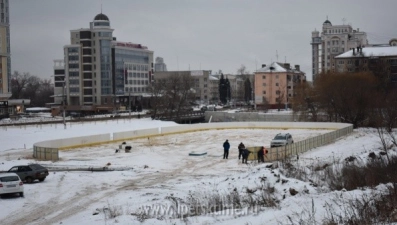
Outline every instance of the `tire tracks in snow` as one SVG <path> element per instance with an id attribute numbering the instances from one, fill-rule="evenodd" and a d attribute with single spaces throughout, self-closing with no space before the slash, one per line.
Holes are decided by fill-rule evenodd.
<path id="1" fill-rule="evenodd" d="M 44 203 L 35 204 L 31 204 L 29 208 L 25 208 L 9 213 L 14 216 L 6 218 L 1 223 L 5 225 L 13 225 L 28 224 L 37 225 L 58 223 L 76 214 L 86 210 L 90 205 L 99 201 L 119 194 L 119 191 L 127 191 L 150 187 L 156 185 L 175 179 L 180 178 L 180 176 L 187 176 L 191 175 L 194 176 L 194 174 L 190 174 L 189 170 L 184 173 L 187 168 L 193 168 L 203 161 L 198 160 L 196 161 L 188 161 L 183 164 L 181 162 L 181 166 L 167 172 L 156 173 L 143 175 L 135 178 L 131 181 L 127 181 L 120 185 L 115 186 L 105 191 L 100 188 L 88 187 L 78 195 L 75 196 L 65 201 L 58 203 L 61 194 Z M 56 187 L 60 187 L 62 180 L 62 177 Z M 212 167 L 209 164 L 208 167 Z"/>

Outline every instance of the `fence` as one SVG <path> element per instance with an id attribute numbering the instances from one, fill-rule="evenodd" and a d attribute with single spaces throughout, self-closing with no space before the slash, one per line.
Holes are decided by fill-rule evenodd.
<path id="1" fill-rule="evenodd" d="M 334 131 L 286 146 L 275 148 L 270 148 L 265 161 L 271 161 L 280 160 L 293 155 L 297 155 L 310 149 L 330 143 L 334 141 L 338 138 L 353 132 L 353 126 L 350 124 L 339 123 L 311 122 L 229 122 L 227 123 L 206 123 L 157 128 L 119 132 L 111 134 L 101 134 L 88 136 L 76 137 L 39 142 L 34 144 L 33 156 L 38 159 L 45 160 L 50 160 L 54 161 L 59 160 L 59 150 L 64 149 L 94 145 L 98 145 L 104 143 L 154 136 L 190 132 L 203 130 L 220 129 L 242 129 L 246 128 L 251 129 L 329 129 Z"/>
<path id="2" fill-rule="evenodd" d="M 34 144 L 33 151 L 33 157 L 38 159 L 43 160 L 58 161 L 59 159 L 59 152 L 58 148 L 50 148 L 35 146 Z"/>
<path id="3" fill-rule="evenodd" d="M 265 161 L 277 161 L 285 159 L 294 155 L 298 155 L 314 148 L 328 144 L 333 142 L 339 138 L 348 134 L 353 131 L 353 125 L 347 127 L 327 133 L 314 137 L 309 138 L 289 145 L 268 149 L 268 153 L 265 157 Z"/>
<path id="4" fill-rule="evenodd" d="M 291 113 L 269 114 L 265 113 L 251 112 L 245 112 L 233 113 L 217 111 L 205 111 L 205 121 L 209 121 L 211 118 L 211 122 L 233 122 L 242 121 L 240 122 L 247 121 L 265 121 L 284 122 L 307 121 L 312 121 L 309 115 L 299 115 Z M 330 120 L 327 115 L 317 115 L 317 121 L 325 122 Z"/>

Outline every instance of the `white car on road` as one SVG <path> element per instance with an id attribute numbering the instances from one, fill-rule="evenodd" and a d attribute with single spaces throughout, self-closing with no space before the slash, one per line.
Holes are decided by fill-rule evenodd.
<path id="1" fill-rule="evenodd" d="M 293 139 L 291 134 L 287 133 L 280 133 L 276 135 L 271 142 L 271 147 L 278 147 L 283 146 L 294 143 Z"/>
<path id="2" fill-rule="evenodd" d="M 24 190 L 23 183 L 18 175 L 14 173 L 0 173 L 0 195 L 4 194 L 17 193 L 21 196 L 19 197 L 23 197 L 24 194 Z"/>

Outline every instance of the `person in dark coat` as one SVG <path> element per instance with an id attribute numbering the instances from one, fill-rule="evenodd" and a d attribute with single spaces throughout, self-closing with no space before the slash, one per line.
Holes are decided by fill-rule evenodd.
<path id="1" fill-rule="evenodd" d="M 257 153 L 258 163 L 264 162 L 264 147 L 262 147 Z"/>
<path id="2" fill-rule="evenodd" d="M 247 164 L 247 160 L 250 153 L 251 153 L 248 149 L 244 148 L 242 154 L 242 163 L 243 163 Z"/>
<path id="3" fill-rule="evenodd" d="M 230 146 L 229 142 L 228 141 L 227 139 L 223 144 L 224 152 L 224 154 L 223 159 L 227 159 L 228 157 Z"/>
<path id="4" fill-rule="evenodd" d="M 241 142 L 238 147 L 239 153 L 238 159 L 241 159 L 243 153 L 243 149 L 245 149 L 245 145 Z"/>

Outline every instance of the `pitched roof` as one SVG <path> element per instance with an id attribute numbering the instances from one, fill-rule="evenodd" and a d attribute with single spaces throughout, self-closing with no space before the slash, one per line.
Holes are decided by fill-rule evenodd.
<path id="1" fill-rule="evenodd" d="M 287 69 L 283 67 L 283 66 L 276 62 L 274 62 L 269 66 L 267 66 L 263 68 L 258 69 L 257 72 L 287 72 Z"/>
<path id="2" fill-rule="evenodd" d="M 397 47 L 395 46 L 390 46 L 386 47 L 363 47 L 361 53 L 357 54 L 357 48 L 355 51 L 355 55 L 353 55 L 353 50 L 350 50 L 346 52 L 335 57 L 336 58 L 345 58 L 360 57 L 364 57 L 379 56 L 377 57 L 384 56 L 397 56 Z"/>

